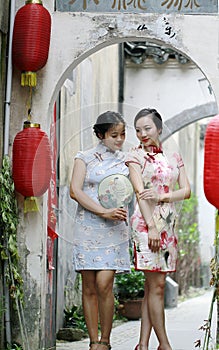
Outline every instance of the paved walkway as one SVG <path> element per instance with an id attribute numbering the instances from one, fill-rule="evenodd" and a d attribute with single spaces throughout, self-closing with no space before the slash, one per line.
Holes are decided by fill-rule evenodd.
<path id="1" fill-rule="evenodd" d="M 201 348 L 195 348 L 195 341 L 201 339 L 202 345 L 204 338 L 204 332 L 198 329 L 205 323 L 204 320 L 208 319 L 213 290 L 211 290 L 204 293 L 200 296 L 195 297 L 179 303 L 177 307 L 165 310 L 167 331 L 173 348 L 173 350 L 192 350 L 203 349 Z M 111 339 L 112 350 L 133 350 L 138 342 L 138 338 L 140 326 L 140 321 L 128 321 L 119 326 L 113 328 Z M 85 340 L 71 343 L 58 341 L 56 349 L 59 350 L 89 350 L 88 342 L 89 343 L 88 339 Z M 216 304 L 215 302 L 214 309 L 212 331 L 212 337 L 214 340 L 216 333 Z M 150 350 L 157 350 L 158 344 L 155 335 L 153 334 L 151 339 Z M 208 350 L 216 350 L 215 346 L 208 348 Z"/>

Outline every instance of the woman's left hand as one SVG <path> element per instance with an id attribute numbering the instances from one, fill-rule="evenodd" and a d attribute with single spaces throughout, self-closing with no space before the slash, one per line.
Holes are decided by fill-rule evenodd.
<path id="1" fill-rule="evenodd" d="M 160 201 L 160 197 L 158 193 L 152 188 L 148 188 L 150 189 L 144 189 L 139 195 L 139 199 L 144 199 L 148 200 L 149 199 L 157 203 Z"/>
<path id="2" fill-rule="evenodd" d="M 155 253 L 159 251 L 160 249 L 160 237 L 157 229 L 154 225 L 153 227 L 148 227 L 148 246 L 151 251 Z"/>

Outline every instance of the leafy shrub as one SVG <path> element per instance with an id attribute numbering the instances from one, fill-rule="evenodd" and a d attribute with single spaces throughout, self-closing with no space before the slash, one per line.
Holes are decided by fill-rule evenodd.
<path id="1" fill-rule="evenodd" d="M 178 254 L 177 271 L 170 276 L 179 284 L 179 294 L 183 295 L 188 293 L 190 287 L 200 287 L 201 280 L 200 271 L 200 253 L 199 248 L 200 234 L 198 229 L 197 216 L 198 201 L 196 196 L 192 193 L 190 199 L 184 201 L 180 204 L 181 208 L 178 223 Z"/>
<path id="2" fill-rule="evenodd" d="M 115 279 L 115 290 L 118 298 L 121 299 L 133 299 L 140 298 L 144 296 L 144 283 L 145 279 L 144 274 L 142 271 L 136 271 L 133 266 L 130 273 L 128 273 L 116 274 Z"/>
<path id="3" fill-rule="evenodd" d="M 68 328 L 77 328 L 82 330 L 87 333 L 87 329 L 83 312 L 82 306 L 78 306 L 74 305 L 70 308 L 68 308 L 64 310 L 65 320 L 65 327 Z"/>

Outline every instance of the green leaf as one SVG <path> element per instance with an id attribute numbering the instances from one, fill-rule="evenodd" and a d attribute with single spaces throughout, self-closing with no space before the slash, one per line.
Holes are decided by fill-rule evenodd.
<path id="1" fill-rule="evenodd" d="M 16 297 L 22 301 L 23 297 L 23 280 L 20 274 L 19 269 L 19 260 L 20 262 L 17 246 L 17 238 L 16 236 L 19 219 L 18 212 L 18 208 L 16 198 L 14 191 L 14 185 L 11 172 L 11 166 L 10 159 L 7 155 L 3 157 L 2 168 L 0 174 L 0 229 L 1 233 L 0 244 L 0 256 L 1 260 L 8 260 L 8 268 L 5 274 L 6 280 L 8 284 L 11 295 L 13 298 Z M 14 284 L 11 282 L 14 281 Z"/>

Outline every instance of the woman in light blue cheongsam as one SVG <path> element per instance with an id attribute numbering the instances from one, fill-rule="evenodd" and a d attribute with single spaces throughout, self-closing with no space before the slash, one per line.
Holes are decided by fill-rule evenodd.
<path id="1" fill-rule="evenodd" d="M 78 202 L 78 206 L 74 231 L 73 263 L 76 271 L 81 273 L 82 279 L 82 300 L 84 313 L 90 339 L 90 350 L 102 350 L 111 349 L 110 342 L 110 338 L 114 309 L 114 305 L 113 284 L 115 272 L 128 272 L 130 268 L 129 245 L 129 234 L 126 222 L 128 214 L 126 208 L 115 208 L 107 209 L 102 206 L 98 199 L 98 186 L 102 179 L 110 175 L 119 173 L 124 175 L 128 175 L 128 169 L 125 164 L 125 153 L 121 150 L 125 139 L 125 123 L 121 115 L 115 112 L 107 111 L 99 116 L 93 128 L 99 142 L 96 147 L 84 152 L 78 152 L 75 158 L 70 190 L 70 196 Z M 98 316 L 100 320 L 101 335 L 98 339 Z"/>

